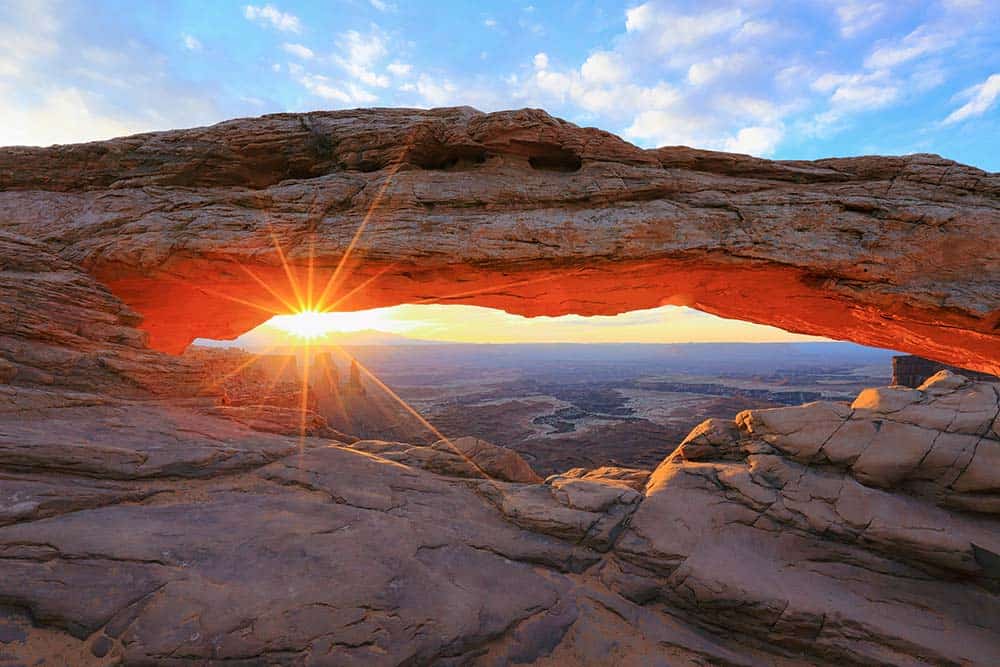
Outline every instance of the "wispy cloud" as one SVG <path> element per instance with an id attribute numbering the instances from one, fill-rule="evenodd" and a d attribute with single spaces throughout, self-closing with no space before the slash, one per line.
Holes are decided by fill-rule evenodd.
<path id="1" fill-rule="evenodd" d="M 310 60 L 315 57 L 315 53 L 309 48 L 297 43 L 284 43 L 282 47 L 285 52 L 304 60 Z"/>
<path id="2" fill-rule="evenodd" d="M 268 4 L 262 6 L 248 5 L 244 6 L 244 15 L 246 19 L 266 25 L 268 25 L 281 31 L 297 33 L 301 32 L 301 22 L 298 17 L 290 13 L 282 12 L 273 5 Z"/>
<path id="3" fill-rule="evenodd" d="M 889 9 L 885 2 L 879 1 L 874 2 L 866 0 L 840 0 L 836 7 L 836 14 L 840 24 L 840 34 L 847 38 L 852 38 L 866 31 L 871 28 L 885 17 Z"/>
<path id="4" fill-rule="evenodd" d="M 292 77 L 307 90 L 314 95 L 325 100 L 343 104 L 369 104 L 377 101 L 378 97 L 365 89 L 352 82 L 336 82 L 324 75 L 308 73 L 301 66 L 293 64 L 288 67 Z"/>
<path id="5" fill-rule="evenodd" d="M 401 77 L 409 75 L 412 70 L 412 65 L 407 63 L 393 62 L 386 67 L 387 71 L 396 76 Z"/>
<path id="6" fill-rule="evenodd" d="M 376 72 L 375 65 L 387 55 L 386 37 L 376 26 L 372 26 L 371 30 L 364 34 L 356 30 L 351 30 L 344 33 L 337 40 L 338 52 L 344 55 L 338 55 L 333 58 L 349 75 L 365 85 L 379 87 L 388 87 L 390 83 L 388 76 Z"/>
<path id="7" fill-rule="evenodd" d="M 1000 74 L 992 74 L 984 82 L 964 91 L 963 97 L 970 97 L 969 101 L 948 115 L 943 124 L 952 124 L 964 121 L 982 115 L 992 108 L 1000 97 Z"/>
<path id="8" fill-rule="evenodd" d="M 928 26 L 922 25 L 899 40 L 890 40 L 876 48 L 865 61 L 866 66 L 873 69 L 891 68 L 932 53 L 940 52 L 952 46 L 955 42 L 955 36 L 945 31 Z"/>
<path id="9" fill-rule="evenodd" d="M 193 36 L 189 34 L 184 34 L 182 37 L 182 42 L 184 46 L 187 50 L 194 51 L 200 51 L 203 47 L 202 43 L 198 39 Z"/>

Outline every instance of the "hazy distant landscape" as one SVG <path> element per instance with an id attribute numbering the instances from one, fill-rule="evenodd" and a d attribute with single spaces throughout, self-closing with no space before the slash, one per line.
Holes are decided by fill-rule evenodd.
<path id="1" fill-rule="evenodd" d="M 362 377 L 363 393 L 344 391 L 351 354 L 448 438 L 471 435 L 517 450 L 543 476 L 578 466 L 591 468 L 603 465 L 654 468 L 696 425 L 708 417 L 731 418 L 744 409 L 795 405 L 821 399 L 850 401 L 864 387 L 888 384 L 893 352 L 844 343 L 704 344 L 406 344 L 405 338 L 376 338 L 380 344 L 314 348 L 314 353 L 330 352 L 338 382 L 312 383 L 319 411 L 335 429 L 356 437 L 430 443 L 438 437 L 372 380 Z"/>

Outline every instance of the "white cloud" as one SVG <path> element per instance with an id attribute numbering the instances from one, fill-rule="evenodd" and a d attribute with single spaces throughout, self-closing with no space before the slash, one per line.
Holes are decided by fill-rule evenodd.
<path id="1" fill-rule="evenodd" d="M 494 28 L 499 24 L 496 20 L 492 18 L 488 18 L 483 21 L 483 25 L 488 28 Z"/>
<path id="2" fill-rule="evenodd" d="M 846 84 L 838 87 L 831 97 L 831 102 L 839 108 L 850 111 L 869 111 L 885 107 L 895 101 L 899 96 L 899 91 L 896 87 L 889 85 L 884 86 L 861 84 Z"/>
<path id="3" fill-rule="evenodd" d="M 734 40 L 741 41 L 758 40 L 778 32 L 779 28 L 774 22 L 761 20 L 749 20 L 744 22 L 738 31 L 734 35 Z"/>
<path id="4" fill-rule="evenodd" d="M 372 7 L 381 12 L 386 12 L 395 11 L 396 7 L 395 5 L 384 0 L 369 0 Z"/>
<path id="5" fill-rule="evenodd" d="M 627 32 L 635 32 L 648 29 L 654 20 L 654 10 L 651 2 L 626 10 L 626 28 Z"/>
<path id="6" fill-rule="evenodd" d="M 315 58 L 315 53 L 310 49 L 301 44 L 293 43 L 284 43 L 282 47 L 284 51 L 301 59 L 308 60 Z"/>
<path id="7" fill-rule="evenodd" d="M 746 57 L 741 53 L 733 53 L 728 55 L 717 56 L 708 60 L 694 63 L 688 67 L 687 78 L 692 85 L 703 85 L 713 81 L 723 75 L 737 73 L 746 66 Z"/>
<path id="8" fill-rule="evenodd" d="M 885 107 L 898 99 L 901 93 L 899 87 L 890 77 L 888 71 L 883 70 L 872 73 L 860 74 L 843 74 L 827 73 L 816 79 L 812 85 L 813 89 L 830 95 L 829 100 L 838 117 L 844 112 L 870 111 Z"/>
<path id="9" fill-rule="evenodd" d="M 983 115 L 987 111 L 994 106 L 1000 96 L 1000 74 L 993 74 L 983 82 L 963 92 L 972 99 L 954 111 L 944 120 L 944 124 L 952 124 Z"/>
<path id="10" fill-rule="evenodd" d="M 874 2 L 863 0 L 841 0 L 836 8 L 836 12 L 840 25 L 840 34 L 847 38 L 851 38 L 869 29 L 882 19 L 886 15 L 888 8 L 884 1 Z"/>
<path id="11" fill-rule="evenodd" d="M 182 42 L 184 46 L 187 50 L 194 51 L 200 51 L 202 48 L 202 43 L 198 39 L 193 36 L 185 33 L 182 37 Z"/>
<path id="12" fill-rule="evenodd" d="M 865 65 L 872 69 L 882 69 L 891 68 L 932 53 L 940 51 L 952 46 L 954 39 L 952 35 L 940 30 L 935 30 L 925 25 L 919 27 L 901 39 L 889 41 L 874 49 L 865 61 Z"/>
<path id="13" fill-rule="evenodd" d="M 277 29 L 283 31 L 298 33 L 301 29 L 301 23 L 298 17 L 290 13 L 286 13 L 279 10 L 273 5 L 268 4 L 262 6 L 248 5 L 244 6 L 244 15 L 246 19 L 263 24 L 268 24 Z"/>
<path id="14" fill-rule="evenodd" d="M 325 76 L 302 72 L 299 66 L 289 67 L 298 82 L 312 94 L 323 99 L 348 104 L 368 104 L 377 101 L 378 97 L 351 82 L 345 82 L 335 83 Z"/>
<path id="15" fill-rule="evenodd" d="M 747 95 L 740 95 L 729 93 L 723 93 L 713 98 L 712 105 L 724 108 L 736 118 L 747 119 L 766 124 L 777 124 L 788 114 L 801 105 L 796 101 L 783 104 L 779 104 L 769 99 Z"/>
<path id="16" fill-rule="evenodd" d="M 720 9 L 687 15 L 671 13 L 650 2 L 626 11 L 626 31 L 638 35 L 643 35 L 658 53 L 666 53 L 688 47 L 720 34 L 740 28 L 744 22 L 745 16 L 740 9 Z"/>
<path id="17" fill-rule="evenodd" d="M 622 56 L 616 53 L 607 51 L 599 51 L 590 55 L 581 67 L 581 73 L 584 80 L 594 84 L 611 84 L 619 82 L 625 79 L 629 72 Z"/>
<path id="18" fill-rule="evenodd" d="M 657 146 L 680 145 L 706 146 L 713 141 L 713 133 L 708 119 L 667 110 L 649 110 L 637 113 L 633 122 L 625 131 L 626 136 Z"/>
<path id="19" fill-rule="evenodd" d="M 775 127 L 751 126 L 739 130 L 735 137 L 731 137 L 726 140 L 724 146 L 725 150 L 730 152 L 743 153 L 759 156 L 766 156 L 772 154 L 783 136 L 783 130 Z"/>
<path id="20" fill-rule="evenodd" d="M 337 46 L 343 54 L 335 57 L 335 61 L 353 77 L 365 85 L 379 87 L 388 87 L 390 83 L 389 78 L 385 75 L 376 73 L 373 68 L 387 53 L 386 41 L 384 36 L 374 25 L 372 31 L 367 34 L 363 34 L 355 30 L 351 30 L 344 33 L 338 39 Z"/>
<path id="21" fill-rule="evenodd" d="M 388 65 L 386 69 L 393 75 L 401 77 L 409 75 L 412 70 L 412 65 L 410 64 L 398 62 L 393 62 Z"/>
<path id="22" fill-rule="evenodd" d="M 538 70 L 546 70 L 549 65 L 549 58 L 547 54 L 543 52 L 539 52 L 533 57 L 533 61 L 534 67 Z"/>
<path id="23" fill-rule="evenodd" d="M 435 107 L 446 106 L 450 106 L 456 103 L 456 94 L 459 88 L 454 84 L 447 80 L 438 81 L 425 74 L 419 77 L 415 87 L 419 94 L 428 105 Z"/>
<path id="24" fill-rule="evenodd" d="M 6 100 L 0 103 L 0 146 L 13 145 L 47 146 L 51 144 L 101 140 L 135 133 L 148 129 L 146 125 L 119 120 L 98 112 L 88 98 L 76 87 L 52 89 L 34 104 L 19 104 L 4 93 L 0 98 Z"/>
<path id="25" fill-rule="evenodd" d="M 22 75 L 36 61 L 54 56 L 60 51 L 61 45 L 58 34 L 61 27 L 57 13 L 42 2 L 25 2 L 1 6 L 5 14 L 0 22 L 0 75 L 11 78 Z"/>
<path id="26" fill-rule="evenodd" d="M 395 62 L 389 64 L 386 68 L 390 74 L 397 76 L 406 76 L 413 71 L 413 65 L 407 63 Z"/>
<path id="27" fill-rule="evenodd" d="M 625 131 L 626 136 L 654 146 L 682 145 L 762 156 L 771 155 L 785 134 L 781 126 L 752 126 L 741 128 L 731 137 L 719 132 L 717 122 L 703 115 L 666 110 L 651 110 L 638 113 L 633 123 Z"/>

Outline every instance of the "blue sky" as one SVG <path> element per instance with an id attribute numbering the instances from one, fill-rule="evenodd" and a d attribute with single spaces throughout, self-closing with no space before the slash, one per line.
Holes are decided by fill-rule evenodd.
<path id="1" fill-rule="evenodd" d="M 577 123 L 605 128 L 643 146 L 682 144 L 781 158 L 804 158 L 869 153 L 934 152 L 993 171 L 1000 170 L 1000 7 L 998 0 L 893 0 L 693 2 L 405 2 L 401 0 L 349 0 L 322 2 L 60 2 L 4 0 L 0 4 L 0 145 L 66 143 L 141 131 L 207 124 L 228 118 L 274 112 L 376 106 L 436 106 L 468 104 L 484 110 L 537 106 Z"/>

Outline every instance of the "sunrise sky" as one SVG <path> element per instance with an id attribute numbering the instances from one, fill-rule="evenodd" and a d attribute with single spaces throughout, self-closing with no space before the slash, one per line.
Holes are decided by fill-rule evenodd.
<path id="1" fill-rule="evenodd" d="M 577 123 L 610 130 L 641 146 L 682 144 L 784 159 L 856 154 L 933 152 L 992 171 L 1000 170 L 1000 1 L 986 0 L 669 1 L 466 2 L 385 0 L 209 2 L 191 1 L 4 0 L 0 5 L 0 145 L 70 143 L 133 133 L 209 124 L 229 118 L 276 112 L 378 106 L 474 106 L 485 111 L 534 106 Z M 673 308 L 630 314 L 613 320 L 569 318 L 526 320 L 489 312 L 408 307 L 380 316 L 380 328 L 420 337 L 541 340 L 788 340 L 782 333 Z"/>
<path id="2" fill-rule="evenodd" d="M 683 307 L 669 306 L 612 316 L 584 317 L 574 316 L 527 318 L 481 307 L 456 305 L 406 305 L 351 313 L 331 313 L 323 315 L 333 335 L 314 339 L 312 344 L 321 344 L 326 341 L 354 343 L 368 341 L 373 330 L 415 339 L 475 343 L 533 343 L 554 342 L 587 343 L 624 342 L 643 343 L 728 342 L 772 342 L 826 340 L 822 338 L 787 333 L 776 328 L 720 318 Z M 288 316 L 280 316 L 230 343 L 248 349 L 264 349 L 277 345 L 293 345 L 302 341 L 282 327 L 280 321 Z M 364 336 L 351 336 L 362 331 Z"/>

